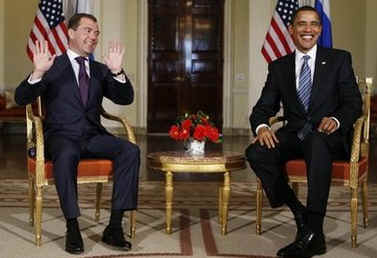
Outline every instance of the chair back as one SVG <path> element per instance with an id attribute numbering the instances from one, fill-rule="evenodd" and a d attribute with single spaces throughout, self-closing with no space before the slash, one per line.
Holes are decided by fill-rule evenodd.
<path id="1" fill-rule="evenodd" d="M 362 157 L 369 156 L 369 146 L 370 130 L 371 108 L 371 93 L 372 89 L 373 79 L 372 77 L 368 77 L 364 80 L 358 80 L 358 83 L 360 91 L 362 95 L 363 103 L 363 109 L 364 123 L 363 130 L 360 141 L 361 146 L 360 147 L 360 158 Z"/>

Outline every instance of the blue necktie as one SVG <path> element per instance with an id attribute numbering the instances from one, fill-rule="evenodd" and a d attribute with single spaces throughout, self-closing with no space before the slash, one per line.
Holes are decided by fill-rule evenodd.
<path id="1" fill-rule="evenodd" d="M 299 81 L 298 95 L 301 102 L 304 106 L 306 111 L 307 111 L 309 106 L 311 94 L 312 85 L 311 76 L 311 71 L 308 64 L 308 60 L 310 59 L 310 55 L 306 55 L 302 57 L 304 61 L 300 72 Z"/>
<path id="2" fill-rule="evenodd" d="M 87 72 L 86 73 L 85 62 L 86 58 L 80 56 L 75 58 L 76 60 L 79 64 L 79 73 L 78 77 L 80 93 L 82 102 L 83 103 L 85 107 L 86 106 L 88 98 L 89 78 Z"/>

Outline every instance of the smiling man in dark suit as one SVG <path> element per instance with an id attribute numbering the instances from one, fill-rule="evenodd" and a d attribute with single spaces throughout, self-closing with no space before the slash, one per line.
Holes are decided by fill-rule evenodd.
<path id="1" fill-rule="evenodd" d="M 286 204 L 294 215 L 297 227 L 296 241 L 278 251 L 277 255 L 281 257 L 309 257 L 326 252 L 326 245 L 323 230 L 323 225 L 327 204 L 331 179 L 332 161 L 336 159 L 346 159 L 349 155 L 349 136 L 352 131 L 353 124 L 362 113 L 362 100 L 356 82 L 351 63 L 351 56 L 347 51 L 332 49 L 327 49 L 317 46 L 317 41 L 322 29 L 319 16 L 316 10 L 308 5 L 298 9 L 295 14 L 289 30 L 296 46 L 296 51 L 269 64 L 267 79 L 260 98 L 254 107 L 250 119 L 251 128 L 256 137 L 251 145 L 246 149 L 246 155 L 251 167 L 260 179 L 272 207 L 277 207 Z M 308 189 L 306 207 L 300 202 L 288 184 L 282 169 L 285 161 L 297 158 L 304 158 L 307 166 Z M 287 123 L 275 133 L 269 126 L 268 119 L 276 114 L 280 107 L 281 102 Z"/>
<path id="2" fill-rule="evenodd" d="M 80 214 L 77 199 L 77 168 L 80 158 L 107 158 L 113 160 L 114 166 L 111 218 L 108 225 L 103 233 L 102 241 L 112 246 L 128 251 L 131 247 L 131 243 L 125 240 L 121 224 L 124 211 L 136 209 L 137 205 L 138 179 L 140 160 L 140 152 L 137 146 L 123 139 L 114 136 L 107 132 L 100 122 L 100 110 L 103 96 L 118 104 L 126 105 L 132 103 L 134 98 L 134 91 L 122 68 L 124 49 L 118 42 L 111 42 L 107 56 L 104 59 L 105 64 L 90 60 L 89 55 L 93 53 L 98 42 L 99 30 L 96 18 L 88 14 L 76 14 L 70 20 L 68 26 L 69 48 L 63 55 L 56 57 L 49 54 L 47 42 L 36 42 L 36 46 L 33 52 L 33 71 L 29 77 L 23 81 L 17 89 L 15 98 L 17 103 L 23 105 L 34 102 L 41 95 L 46 111 L 44 123 L 44 132 L 47 149 L 46 154 L 52 161 L 54 165 L 53 173 L 61 207 L 67 222 L 66 244 L 65 248 L 68 253 L 78 254 L 84 251 L 83 243 L 77 219 Z"/>

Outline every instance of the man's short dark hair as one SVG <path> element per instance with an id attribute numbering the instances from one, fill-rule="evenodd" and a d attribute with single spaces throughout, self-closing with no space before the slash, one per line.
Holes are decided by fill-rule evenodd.
<path id="1" fill-rule="evenodd" d="M 312 11 L 316 13 L 318 17 L 320 22 L 321 22 L 320 15 L 317 10 L 313 7 L 308 5 L 304 5 L 306 6 L 303 6 L 297 9 L 294 13 L 292 17 L 293 17 L 292 20 L 292 25 L 294 24 L 295 20 L 297 17 L 299 12 L 304 11 Z"/>
<path id="2" fill-rule="evenodd" d="M 84 13 L 75 13 L 70 19 L 68 23 L 68 29 L 71 29 L 76 30 L 78 27 L 82 18 L 87 18 L 95 22 L 97 22 L 97 21 L 96 17 L 90 14 Z"/>

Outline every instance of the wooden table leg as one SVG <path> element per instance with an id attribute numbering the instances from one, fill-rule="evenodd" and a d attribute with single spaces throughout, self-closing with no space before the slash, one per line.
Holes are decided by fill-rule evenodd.
<path id="1" fill-rule="evenodd" d="M 262 215 L 263 197 L 263 191 L 261 182 L 258 178 L 257 180 L 257 184 L 256 199 L 257 197 L 256 204 L 256 232 L 259 236 L 261 233 L 261 221 Z"/>
<path id="2" fill-rule="evenodd" d="M 171 232 L 171 227 L 172 211 L 173 191 L 173 173 L 169 171 L 167 172 L 166 173 L 166 183 L 165 187 L 166 203 L 166 231 L 169 235 Z"/>
<path id="3" fill-rule="evenodd" d="M 227 170 L 224 174 L 224 181 L 223 194 L 222 213 L 222 222 L 221 227 L 222 225 L 221 231 L 222 235 L 226 235 L 227 231 L 227 227 L 228 211 L 228 206 L 230 194 L 230 174 Z"/>
<path id="4" fill-rule="evenodd" d="M 219 190 L 218 188 L 219 193 L 217 194 L 219 194 L 218 207 L 218 216 L 219 224 L 222 225 L 223 204 L 223 186 L 219 186 Z"/>
<path id="5" fill-rule="evenodd" d="M 95 220 L 97 222 L 99 222 L 100 216 L 100 211 L 101 199 L 103 187 L 103 183 L 97 183 L 96 190 L 96 203 Z"/>

